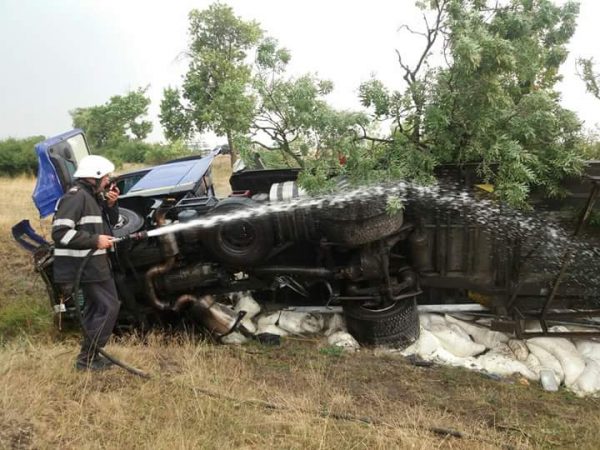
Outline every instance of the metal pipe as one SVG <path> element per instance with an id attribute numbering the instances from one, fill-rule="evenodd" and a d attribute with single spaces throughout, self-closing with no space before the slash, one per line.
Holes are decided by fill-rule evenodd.
<path id="1" fill-rule="evenodd" d="M 153 281 L 156 276 L 169 272 L 173 267 L 175 262 L 175 258 L 176 257 L 172 256 L 167 259 L 165 263 L 155 266 L 148 270 L 145 276 L 145 283 L 147 291 L 148 296 L 152 305 L 158 309 L 162 311 L 166 310 L 171 309 L 170 303 L 166 303 L 160 300 L 157 295 L 155 290 Z"/>
<path id="2" fill-rule="evenodd" d="M 266 267 L 263 267 L 252 269 L 253 273 L 261 275 L 277 275 L 281 274 L 290 275 L 311 277 L 330 278 L 334 276 L 334 272 L 328 269 L 322 268 L 313 268 L 290 266 L 270 266 Z"/>
<path id="3" fill-rule="evenodd" d="M 487 312 L 490 310 L 479 304 L 437 304 L 435 305 L 417 305 L 417 309 L 419 313 L 450 313 L 473 312 Z M 343 307 L 339 306 L 290 306 L 282 309 L 286 311 L 291 311 L 311 313 L 343 313 Z"/>
<path id="4" fill-rule="evenodd" d="M 182 295 L 177 300 L 175 304 L 175 308 L 181 308 L 186 304 L 191 303 L 200 311 L 200 319 L 209 332 L 214 333 L 222 337 L 237 329 L 241 320 L 245 315 L 245 311 L 236 314 L 234 311 L 215 301 L 213 295 L 206 295 L 200 298 L 197 298 L 191 295 Z M 241 326 L 242 331 L 246 329 Z"/>
<path id="5" fill-rule="evenodd" d="M 451 313 L 466 312 L 485 312 L 489 311 L 489 309 L 480 304 L 475 303 L 471 304 L 449 304 L 427 305 L 418 305 L 417 308 L 419 312 Z"/>
<path id="6" fill-rule="evenodd" d="M 381 296 L 377 295 L 370 296 L 366 295 L 364 296 L 338 296 L 334 298 L 334 300 L 345 301 L 350 301 L 375 300 L 380 299 Z M 391 297 L 390 300 L 393 301 L 397 301 L 402 300 L 408 298 L 414 297 L 421 294 L 423 292 L 420 290 L 416 291 Z"/>
<path id="7" fill-rule="evenodd" d="M 192 295 L 186 294 L 184 294 L 177 298 L 176 302 L 172 308 L 172 310 L 176 312 L 180 312 L 185 305 L 198 301 L 198 298 Z"/>
<path id="8" fill-rule="evenodd" d="M 161 301 L 157 296 L 154 285 L 154 278 L 159 275 L 169 272 L 175 265 L 175 256 L 180 252 L 173 234 L 166 234 L 158 238 L 164 253 L 167 257 L 166 261 L 162 264 L 153 267 L 146 272 L 145 277 L 145 283 L 148 296 L 152 305 L 156 308 L 162 311 L 172 309 L 171 304 Z M 165 221 L 166 209 L 159 209 L 156 214 L 156 221 L 158 226 L 161 227 L 165 225 Z"/>
<path id="9" fill-rule="evenodd" d="M 527 339 L 537 337 L 552 337 L 575 338 L 582 338 L 597 337 L 600 333 L 597 331 L 588 331 L 560 332 L 550 332 L 542 331 L 540 332 L 524 332 L 518 337 L 521 339 Z"/>

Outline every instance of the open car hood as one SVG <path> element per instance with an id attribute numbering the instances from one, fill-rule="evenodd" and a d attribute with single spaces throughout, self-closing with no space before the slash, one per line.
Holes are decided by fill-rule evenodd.
<path id="1" fill-rule="evenodd" d="M 122 195 L 121 198 L 141 196 L 154 196 L 171 195 L 188 191 L 194 190 L 203 177 L 207 174 L 218 151 L 213 151 L 208 156 L 198 159 L 186 159 L 167 163 L 154 167 L 148 172 L 127 191 L 126 195 Z"/>

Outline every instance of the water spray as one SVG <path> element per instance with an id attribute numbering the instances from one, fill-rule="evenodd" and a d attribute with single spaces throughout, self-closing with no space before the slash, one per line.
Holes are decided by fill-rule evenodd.
<path id="1" fill-rule="evenodd" d="M 178 222 L 162 226 L 148 231 L 144 231 L 113 239 L 114 244 L 125 241 L 138 241 L 191 229 L 204 229 L 235 221 L 288 212 L 297 209 L 315 209 L 346 208 L 349 204 L 378 201 L 386 202 L 391 198 L 397 198 L 405 206 L 410 205 L 416 210 L 421 209 L 460 213 L 467 221 L 484 226 L 504 238 L 519 240 L 529 239 L 533 242 L 542 242 L 540 257 L 543 270 L 553 271 L 561 266 L 566 248 L 574 249 L 574 254 L 578 255 L 580 281 L 589 286 L 600 286 L 598 263 L 593 264 L 598 258 L 598 250 L 585 241 L 576 241 L 559 225 L 524 212 L 509 208 L 492 199 L 476 199 L 469 193 L 457 186 L 447 185 L 437 185 L 425 186 L 403 181 L 399 182 L 368 186 L 319 197 L 302 198 L 260 205 L 225 214 L 209 215 L 182 223 Z"/>

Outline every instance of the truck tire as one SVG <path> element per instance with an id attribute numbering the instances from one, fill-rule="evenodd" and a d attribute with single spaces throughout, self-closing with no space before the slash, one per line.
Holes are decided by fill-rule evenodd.
<path id="1" fill-rule="evenodd" d="M 135 232 L 139 231 L 142 227 L 144 223 L 144 219 L 140 215 L 134 211 L 123 207 L 119 207 L 119 219 L 116 225 L 113 226 L 113 235 L 116 237 L 123 237 Z"/>
<path id="2" fill-rule="evenodd" d="M 270 253 L 274 245 L 274 234 L 272 225 L 268 216 L 241 219 L 217 224 L 208 230 L 205 244 L 217 259 L 226 264 L 240 268 L 259 263 Z M 222 215 L 257 206 L 255 202 L 250 199 L 242 197 L 238 198 L 232 197 L 219 202 L 210 212 L 211 215 Z"/>
<path id="3" fill-rule="evenodd" d="M 355 302 L 348 302 L 343 305 L 348 330 L 361 344 L 372 345 L 383 345 L 403 349 L 418 339 L 420 332 L 419 318 L 415 298 L 408 299 L 402 300 L 381 309 L 368 308 Z"/>
<path id="4" fill-rule="evenodd" d="M 403 226 L 403 215 L 401 211 L 392 215 L 387 214 L 384 199 L 374 199 L 373 201 L 367 202 L 348 203 L 343 208 L 333 207 L 323 209 L 320 214 L 320 227 L 327 238 L 333 242 L 351 246 L 358 246 L 384 238 L 397 232 Z"/>

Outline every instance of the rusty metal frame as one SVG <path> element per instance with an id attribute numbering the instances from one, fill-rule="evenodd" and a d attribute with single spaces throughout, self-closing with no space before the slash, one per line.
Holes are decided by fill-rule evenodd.
<path id="1" fill-rule="evenodd" d="M 593 337 L 600 336 L 600 324 L 573 322 L 579 326 L 589 327 L 594 331 L 554 332 L 549 331 L 548 322 L 556 323 L 562 319 L 600 315 L 600 309 L 568 311 L 553 310 L 551 307 L 555 300 L 560 286 L 570 265 L 572 249 L 567 249 L 564 255 L 562 264 L 548 296 L 540 311 L 532 312 L 522 312 L 515 304 L 522 283 L 517 284 L 509 300 L 508 307 L 513 319 L 503 324 L 497 323 L 495 327 L 502 328 L 512 323 L 517 338 L 527 338 L 543 336 L 564 337 Z M 586 226 L 600 191 L 600 176 L 587 176 L 593 184 L 585 206 L 572 237 L 577 237 Z M 542 332 L 527 332 L 523 326 L 524 320 L 538 320 L 542 329 Z"/>

